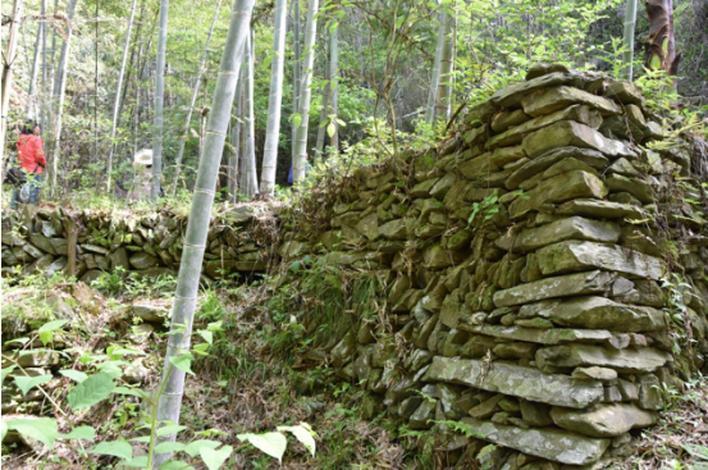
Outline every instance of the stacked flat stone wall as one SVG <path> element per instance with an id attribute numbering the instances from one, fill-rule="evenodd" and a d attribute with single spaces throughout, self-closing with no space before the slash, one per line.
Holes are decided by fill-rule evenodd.
<path id="1" fill-rule="evenodd" d="M 9 213 L 3 218 L 2 237 L 2 266 L 5 273 L 21 268 L 25 273 L 42 272 L 49 274 L 59 271 L 67 271 L 70 258 L 74 258 L 74 276 L 85 281 L 92 281 L 102 272 L 111 272 L 119 268 L 152 276 L 167 273 L 175 275 L 179 265 L 187 216 L 167 209 L 150 214 L 135 215 L 122 211 L 99 211 L 43 207 L 36 210 Z M 242 205 L 225 209 L 215 217 L 210 228 L 203 269 L 205 276 L 210 279 L 264 273 L 271 262 L 277 235 L 277 222 L 272 208 L 264 205 Z"/>
<path id="2" fill-rule="evenodd" d="M 663 129 L 633 85 L 598 74 L 571 72 L 555 65 L 532 68 L 526 80 L 499 91 L 489 100 L 469 110 L 440 145 L 418 154 L 401 154 L 380 165 L 358 169 L 334 190 L 315 190 L 301 205 L 283 215 L 277 249 L 283 263 L 270 266 L 286 276 L 303 276 L 319 262 L 349 275 L 374 276 L 382 282 L 377 315 L 350 318 L 356 309 L 340 312 L 347 329 L 315 348 L 342 376 L 369 390 L 390 415 L 400 417 L 410 428 L 464 431 L 445 443 L 450 462 L 466 463 L 484 455 L 500 468 L 547 469 L 596 463 L 625 449 L 631 431 L 653 425 L 663 405 L 662 389 L 674 387 L 704 365 L 708 287 L 705 272 L 708 255 L 705 223 L 706 197 L 692 177 L 690 147 L 680 136 Z M 118 266 L 143 271 L 176 270 L 185 220 L 167 212 L 136 220 L 86 212 L 78 217 L 77 270 L 85 278 Z M 242 209 L 231 216 L 217 217 L 211 228 L 204 271 L 212 277 L 266 270 L 275 247 L 274 220 Z M 3 229 L 3 270 L 15 264 L 29 269 L 60 269 L 66 264 L 67 214 L 57 210 L 42 210 L 18 230 Z M 307 329 L 313 331 L 336 318 L 308 318 Z M 299 270 L 283 270 L 297 261 Z"/>
<path id="3" fill-rule="evenodd" d="M 280 249 L 285 260 L 315 259 L 351 272 L 367 272 L 385 280 L 382 318 L 354 319 L 356 327 L 330 344 L 329 360 L 347 378 L 377 394 L 387 410 L 417 429 L 461 429 L 474 439 L 452 439 L 445 447 L 465 463 L 487 442 L 497 446 L 485 451 L 498 466 L 528 469 L 591 464 L 625 449 L 631 431 L 653 425 L 663 405 L 663 387 L 681 386 L 676 378 L 702 367 L 706 346 L 706 243 L 704 221 L 705 199 L 698 184 L 690 184 L 690 156 L 679 141 L 663 146 L 651 145 L 666 137 L 658 119 L 646 110 L 643 98 L 632 85 L 592 73 L 573 73 L 559 67 L 536 67 L 526 80 L 498 92 L 492 99 L 470 110 L 447 141 L 421 155 L 401 156 L 378 167 L 361 169 L 345 182 L 335 198 L 313 197 L 318 214 L 328 211 L 329 216 L 294 225 Z M 671 190 L 679 177 L 699 204 L 685 204 L 686 197 Z M 678 279 L 691 288 L 677 289 Z"/>

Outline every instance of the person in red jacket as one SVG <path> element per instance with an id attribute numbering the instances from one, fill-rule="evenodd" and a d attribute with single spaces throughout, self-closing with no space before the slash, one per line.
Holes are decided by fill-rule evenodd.
<path id="1" fill-rule="evenodd" d="M 28 202 L 34 204 L 38 201 L 41 184 L 41 176 L 46 165 L 46 159 L 43 147 L 43 141 L 41 137 L 41 127 L 32 121 L 28 121 L 22 129 L 17 143 L 18 159 L 20 167 L 27 175 L 27 182 L 22 188 L 18 188 L 14 191 L 11 206 L 16 207 L 18 202 Z"/>

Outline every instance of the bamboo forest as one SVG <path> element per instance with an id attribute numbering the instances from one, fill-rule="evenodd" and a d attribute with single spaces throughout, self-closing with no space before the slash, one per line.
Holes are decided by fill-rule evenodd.
<path id="1" fill-rule="evenodd" d="M 708 0 L 1 0 L 0 171 L 2 175 L 0 291 L 2 362 L 0 466 L 4 469 L 221 469 L 708 470 L 708 39 Z"/>

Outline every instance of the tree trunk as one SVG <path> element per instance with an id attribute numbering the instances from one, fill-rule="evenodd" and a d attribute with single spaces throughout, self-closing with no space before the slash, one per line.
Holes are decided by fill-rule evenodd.
<path id="1" fill-rule="evenodd" d="M 322 102 L 320 114 L 318 122 L 316 142 L 313 148 L 313 158 L 320 158 L 324 153 L 324 149 L 327 123 L 329 108 L 330 89 L 329 76 L 327 76 L 328 82 L 322 91 Z"/>
<path id="2" fill-rule="evenodd" d="M 153 133 L 153 159 L 152 172 L 151 199 L 155 201 L 160 195 L 162 169 L 164 122 L 164 91 L 165 71 L 168 18 L 169 0 L 161 0 L 160 9 L 160 22 L 158 46 L 156 60 L 155 103 Z"/>
<path id="3" fill-rule="evenodd" d="M 293 183 L 300 182 L 305 178 L 307 159 L 307 142 L 309 123 L 309 113 L 311 94 L 311 86 L 313 71 L 316 32 L 317 14 L 319 0 L 309 0 L 306 25 L 304 49 L 305 49 L 305 59 L 300 88 L 299 107 L 298 113 L 300 117 L 300 123 L 296 130 L 295 143 L 295 160 L 293 164 Z"/>
<path id="4" fill-rule="evenodd" d="M 175 297 L 171 317 L 171 328 L 163 370 L 164 393 L 160 394 L 157 416 L 159 423 L 179 423 L 181 403 L 184 390 L 185 372 L 173 366 L 172 360 L 179 355 L 189 352 L 193 318 L 197 300 L 201 271 L 214 197 L 214 193 L 228 125 L 245 44 L 249 33 L 251 14 L 255 0 L 234 0 L 229 31 L 225 46 L 208 121 L 208 128 L 204 155 L 199 163 L 196 181 L 180 264 Z M 154 469 L 170 458 L 170 454 L 157 455 Z M 175 436 L 170 435 L 166 439 L 174 442 Z"/>
<path id="5" fill-rule="evenodd" d="M 633 70 L 635 34 L 637 13 L 637 6 L 638 0 L 626 0 L 624 22 L 624 36 L 623 40 L 624 46 L 623 60 L 624 64 L 624 71 L 623 75 L 627 80 L 632 81 L 633 79 Z"/>
<path id="6" fill-rule="evenodd" d="M 28 119 L 34 119 L 38 116 L 37 105 L 37 100 L 36 96 L 37 92 L 37 81 L 41 65 L 40 63 L 42 43 L 44 35 L 45 25 L 45 20 L 44 16 L 45 12 L 45 0 L 42 0 L 40 7 L 40 18 L 38 22 L 36 39 L 33 54 L 33 59 L 29 85 L 26 113 Z"/>
<path id="7" fill-rule="evenodd" d="M 449 19 L 445 10 L 440 6 L 441 9 L 438 15 L 439 21 L 438 34 L 432 74 L 426 110 L 426 122 L 432 124 L 435 119 L 436 101 L 439 85 L 441 80 L 442 64 L 444 54 L 446 46 L 446 41 Z"/>
<path id="8" fill-rule="evenodd" d="M 121 103 L 123 81 L 125 73 L 129 48 L 132 29 L 136 10 L 137 0 L 132 0 L 123 49 L 120 69 L 116 86 L 115 97 L 113 109 L 112 124 L 110 138 L 110 147 L 107 165 L 107 183 L 106 190 L 110 195 L 112 184 L 113 160 L 113 156 L 115 148 L 115 140 Z"/>
<path id="9" fill-rule="evenodd" d="M 67 9 L 68 28 L 66 37 L 62 49 L 59 63 L 55 74 L 54 93 L 54 99 L 57 103 L 56 110 L 56 115 L 54 121 L 54 134 L 52 156 L 50 194 L 54 194 L 57 189 L 57 184 L 59 167 L 62 124 L 63 108 L 65 94 L 66 74 L 69 58 L 70 45 L 73 34 L 73 20 L 76 7 L 78 0 L 70 0 Z"/>
<path id="10" fill-rule="evenodd" d="M 330 138 L 330 145 L 335 153 L 338 153 L 339 143 L 338 105 L 338 74 L 339 76 L 338 59 L 339 55 L 338 48 L 338 27 L 336 23 L 330 27 L 330 51 L 329 70 L 330 108 L 331 129 L 328 133 Z"/>
<path id="11" fill-rule="evenodd" d="M 5 140 L 7 129 L 7 121 L 9 109 L 9 100 L 12 89 L 13 71 L 13 66 L 16 59 L 17 45 L 19 34 L 19 30 L 23 12 L 23 0 L 14 0 L 11 22 L 7 38 L 7 48 L 4 56 L 1 86 L 2 97 L 0 103 L 0 175 L 4 175 L 4 158 Z"/>
<path id="12" fill-rule="evenodd" d="M 255 147 L 255 125 L 254 102 L 254 54 L 253 47 L 254 43 L 252 33 L 247 40 L 244 59 L 246 66 L 243 77 L 244 89 L 244 130 L 243 134 L 244 140 L 242 166 L 242 177 L 241 192 L 249 199 L 258 193 L 258 184 L 256 168 Z"/>
<path id="13" fill-rule="evenodd" d="M 680 55 L 676 53 L 673 23 L 673 9 L 672 0 L 645 0 L 649 24 L 649 34 L 647 44 L 647 49 L 646 64 L 649 69 L 662 69 L 671 75 L 675 75 L 677 71 Z"/>
<path id="14" fill-rule="evenodd" d="M 43 129 L 46 126 L 47 121 L 46 108 L 48 75 L 47 52 L 47 32 L 46 19 L 47 15 L 46 4 L 46 0 L 41 0 L 40 9 L 40 13 L 42 16 L 44 21 L 41 47 L 41 79 L 40 96 L 41 96 L 39 108 L 39 118 Z"/>
<path id="15" fill-rule="evenodd" d="M 186 117 L 182 135 L 180 137 L 179 145 L 175 163 L 175 172 L 172 185 L 172 196 L 176 193 L 178 182 L 181 172 L 181 165 L 183 158 L 185 149 L 186 141 L 189 135 L 191 120 L 194 109 L 199 92 L 203 76 L 206 71 L 206 62 L 208 58 L 208 49 L 211 39 L 221 8 L 221 0 L 219 0 L 209 29 L 204 48 L 199 63 L 199 68 L 194 82 L 192 95 Z"/>
<path id="16" fill-rule="evenodd" d="M 240 149 L 240 139 L 241 125 L 238 118 L 232 118 L 231 122 L 230 145 L 227 166 L 227 182 L 228 200 L 235 204 L 238 200 L 238 183 L 239 173 L 238 169 L 239 165 Z M 236 98 L 238 103 L 236 113 L 238 117 L 241 110 L 240 99 Z M 241 91 L 237 90 L 236 96 L 239 97 Z"/>
<path id="17" fill-rule="evenodd" d="M 434 119 L 443 119 L 448 120 L 451 113 L 451 104 L 450 99 L 452 95 L 452 78 L 454 70 L 454 61 L 453 57 L 454 49 L 456 25 L 455 15 L 447 15 L 443 54 L 441 60 L 440 73 L 436 98 Z"/>
<path id="18" fill-rule="evenodd" d="M 269 195 L 274 193 L 277 162 L 281 114 L 284 68 L 287 0 L 277 0 L 275 8 L 274 21 L 273 60 L 271 66 L 271 77 L 268 110 L 268 117 L 263 156 L 261 180 L 261 193 Z"/>
<path id="19" fill-rule="evenodd" d="M 45 141 L 51 146 L 53 139 L 53 130 L 52 126 L 54 121 L 54 95 L 53 95 L 56 78 L 55 55 L 57 39 L 57 33 L 55 28 L 52 28 L 52 35 L 50 52 L 47 69 L 48 69 L 48 79 L 45 85 L 47 89 L 45 97 L 45 118 L 46 136 Z M 57 17 L 59 0 L 54 0 L 53 16 Z M 49 153 L 49 149 L 45 150 Z"/>
<path id="20" fill-rule="evenodd" d="M 293 67 L 293 77 L 292 114 L 296 114 L 299 109 L 300 86 L 301 80 L 301 43 L 300 45 L 301 34 L 300 0 L 295 0 L 293 3 Z M 294 162 L 296 157 L 295 148 L 295 141 L 297 128 L 295 120 L 291 122 L 291 166 Z"/>

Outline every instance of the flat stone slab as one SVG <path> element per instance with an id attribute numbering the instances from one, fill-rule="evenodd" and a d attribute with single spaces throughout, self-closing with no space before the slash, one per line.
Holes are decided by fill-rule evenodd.
<path id="1" fill-rule="evenodd" d="M 477 420 L 473 418 L 463 418 L 462 421 L 471 427 L 476 437 L 480 439 L 490 441 L 496 444 L 556 462 L 573 465 L 585 465 L 596 461 L 600 459 L 610 444 L 610 440 L 584 437 L 576 434 L 550 428 L 541 428 L 523 429 L 512 426 Z"/>
<path id="2" fill-rule="evenodd" d="M 517 169 L 509 176 L 505 182 L 507 189 L 516 189 L 519 185 L 533 176 L 541 173 L 555 164 L 568 158 L 573 158 L 582 162 L 595 169 L 603 169 L 608 165 L 609 161 L 602 153 L 592 149 L 569 146 L 571 147 L 565 147 L 555 148 L 530 160 Z"/>
<path id="3" fill-rule="evenodd" d="M 509 213 L 512 218 L 518 218 L 533 210 L 539 209 L 543 204 L 561 202 L 576 198 L 584 198 L 588 197 L 603 198 L 608 191 L 603 182 L 597 176 L 584 171 L 578 170 L 565 173 L 543 180 L 535 187 L 511 203 L 509 207 Z"/>
<path id="4" fill-rule="evenodd" d="M 577 381 L 566 375 L 543 373 L 538 369 L 499 362 L 486 364 L 479 360 L 435 356 L 423 379 L 427 381 L 441 381 L 467 385 L 487 391 L 516 396 L 533 401 L 571 408 L 583 408 L 602 399 L 604 395 L 604 390 L 601 382 L 593 381 Z"/>
<path id="5" fill-rule="evenodd" d="M 559 121 L 564 120 L 571 120 L 583 123 L 591 127 L 596 128 L 602 123 L 602 119 L 598 113 L 593 111 L 587 106 L 574 105 L 560 110 L 550 114 L 534 118 L 490 138 L 485 144 L 486 149 L 501 146 L 514 145 L 520 143 L 525 135 L 531 132 Z"/>
<path id="6" fill-rule="evenodd" d="M 557 71 L 550 73 L 538 76 L 526 81 L 515 83 L 497 91 L 491 98 L 490 102 L 496 105 L 509 108 L 519 104 L 521 100 L 532 91 L 548 87 L 566 84 L 571 84 L 577 86 L 582 86 L 597 80 L 601 75 L 590 72 L 573 72 Z M 473 108 L 470 114 L 483 114 L 478 112 Z"/>
<path id="7" fill-rule="evenodd" d="M 551 298 L 587 294 L 603 293 L 608 292 L 617 276 L 608 272 L 596 270 L 587 272 L 550 277 L 495 292 L 493 299 L 497 307 L 520 305 Z"/>
<path id="8" fill-rule="evenodd" d="M 539 349 L 536 353 L 536 362 L 541 369 L 547 366 L 562 367 L 596 366 L 613 368 L 621 372 L 635 373 L 646 372 L 652 372 L 666 364 L 670 359 L 670 354 L 653 348 L 644 348 L 615 350 L 596 345 L 574 344 L 568 345 L 555 346 Z"/>
<path id="9" fill-rule="evenodd" d="M 523 140 L 523 147 L 528 157 L 533 158 L 547 151 L 558 147 L 571 146 L 594 149 L 612 157 L 635 157 L 636 153 L 627 145 L 620 141 L 606 138 L 598 131 L 584 124 L 574 121 L 567 120 L 558 122 L 527 135 Z"/>
<path id="10" fill-rule="evenodd" d="M 642 219 L 647 217 L 647 213 L 640 207 L 634 205 L 609 201 L 594 199 L 575 199 L 562 204 L 557 209 L 557 213 L 564 215 L 570 214 L 614 219 L 617 218 Z"/>
<path id="11" fill-rule="evenodd" d="M 656 420 L 656 415 L 641 409 L 633 405 L 624 403 L 619 403 L 608 405 L 600 405 L 591 410 L 583 411 L 553 407 L 550 414 L 556 425 L 564 429 L 576 432 L 593 437 L 610 437 L 622 435 L 632 429 L 646 427 L 654 424 Z"/>
<path id="12" fill-rule="evenodd" d="M 462 330 L 499 338 L 542 344 L 549 345 L 554 345 L 571 342 L 580 342 L 607 343 L 613 340 L 614 336 L 610 331 L 606 330 L 574 329 L 562 328 L 540 329 L 517 326 L 485 325 L 471 325 L 461 324 L 457 327 Z"/>
<path id="13" fill-rule="evenodd" d="M 619 226 L 611 222 L 590 219 L 579 216 L 574 216 L 554 221 L 548 224 L 523 230 L 516 234 L 508 233 L 501 237 L 495 242 L 497 246 L 508 251 L 515 251 L 527 252 L 553 243 L 570 239 L 576 239 L 614 243 L 619 240 L 621 233 Z"/>
<path id="14" fill-rule="evenodd" d="M 606 329 L 623 332 L 631 332 L 654 331 L 665 328 L 664 313 L 660 310 L 650 307 L 623 304 L 604 297 L 593 296 L 553 300 L 544 300 L 536 303 L 523 305 L 518 312 L 519 318 L 528 318 L 539 317 L 548 319 L 559 325 L 573 327 L 596 329 Z"/>
<path id="15" fill-rule="evenodd" d="M 541 273 L 547 275 L 597 268 L 634 275 L 655 280 L 662 278 L 666 271 L 666 266 L 661 259 L 624 247 L 588 241 L 575 241 L 571 240 L 550 245 L 540 249 L 536 252 Z"/>
<path id="16" fill-rule="evenodd" d="M 525 113 L 531 116 L 542 116 L 568 107 L 574 104 L 582 104 L 590 106 L 596 109 L 605 115 L 619 114 L 622 110 L 614 101 L 571 86 L 562 85 L 557 87 L 551 87 L 534 92 L 522 98 L 521 103 Z"/>

